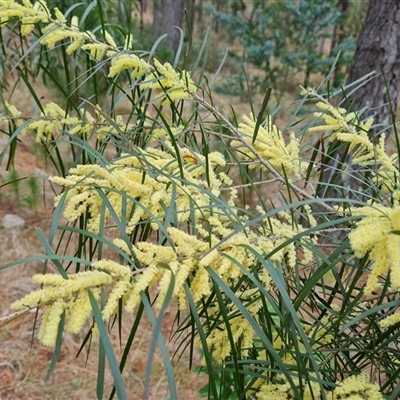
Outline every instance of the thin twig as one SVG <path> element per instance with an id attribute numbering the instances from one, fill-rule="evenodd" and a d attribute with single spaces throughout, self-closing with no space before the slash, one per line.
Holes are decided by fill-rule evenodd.
<path id="1" fill-rule="evenodd" d="M 27 308 L 26 309 L 20 310 L 13 313 L 8 314 L 2 317 L 0 317 L 0 322 L 8 322 L 18 317 L 31 311 L 31 309 Z"/>
<path id="2" fill-rule="evenodd" d="M 221 188 L 221 191 L 227 191 L 233 189 L 240 189 L 248 187 L 250 187 L 258 185 L 273 183 L 278 181 L 277 177 L 273 179 L 267 180 L 250 183 L 227 187 L 225 188 Z"/>

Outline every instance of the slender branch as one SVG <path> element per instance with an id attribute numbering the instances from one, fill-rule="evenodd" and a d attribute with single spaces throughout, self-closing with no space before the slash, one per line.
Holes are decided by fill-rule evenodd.
<path id="1" fill-rule="evenodd" d="M 13 313 L 8 314 L 4 316 L 0 317 L 0 322 L 4 322 L 6 323 L 18 317 L 31 311 L 31 309 L 27 308 L 26 309 L 20 310 Z"/>
<path id="2" fill-rule="evenodd" d="M 223 188 L 221 188 L 221 191 L 228 191 L 234 188 L 235 189 L 239 189 L 256 186 L 257 185 L 267 184 L 276 182 L 279 180 L 276 178 L 273 179 L 261 181 L 245 184 L 237 185 L 229 187 Z"/>

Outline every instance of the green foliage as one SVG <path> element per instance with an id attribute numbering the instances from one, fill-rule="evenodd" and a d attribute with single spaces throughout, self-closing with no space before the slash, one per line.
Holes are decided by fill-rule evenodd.
<path id="1" fill-rule="evenodd" d="M 231 56 L 241 63 L 250 63 L 264 72 L 263 77 L 253 76 L 253 85 L 263 90 L 270 86 L 274 88 L 277 95 L 284 90 L 293 90 L 294 79 L 293 75 L 299 72 L 304 73 L 304 80 L 306 85 L 310 83 L 311 74 L 318 73 L 327 74 L 337 57 L 340 65 L 348 65 L 351 61 L 355 45 L 355 37 L 349 34 L 346 40 L 330 53 L 323 49 L 326 40 L 331 38 L 334 25 L 338 22 L 340 15 L 336 8 L 336 1 L 330 0 L 304 0 L 298 1 L 286 0 L 284 1 L 254 1 L 254 7 L 248 20 L 242 13 L 233 15 L 212 10 L 216 19 L 220 21 L 228 32 L 231 39 L 237 38 L 241 46 L 241 50 L 237 52 L 231 50 Z"/>
<path id="2" fill-rule="evenodd" d="M 20 199 L 20 177 L 18 171 L 14 170 L 10 170 L 8 174 L 8 183 L 17 201 L 21 200 Z"/>
<path id="3" fill-rule="evenodd" d="M 40 200 L 39 185 L 38 179 L 34 176 L 29 176 L 26 183 L 29 191 L 29 193 L 24 199 L 30 209 L 35 209 L 38 205 Z"/>
<path id="4" fill-rule="evenodd" d="M 40 191 L 39 182 L 37 177 L 33 176 L 21 177 L 18 171 L 14 169 L 12 169 L 7 173 L 6 182 L 0 186 L 3 187 L 9 187 L 11 194 L 11 201 L 17 205 L 24 203 L 32 210 L 36 209 L 40 201 Z"/>
<path id="5" fill-rule="evenodd" d="M 38 274 L 32 278 L 42 288 L 11 304 L 14 309 L 44 308 L 37 338 L 55 350 L 48 373 L 52 372 L 61 353 L 64 331 L 74 334 L 85 332 L 82 346 L 89 345 L 95 334 L 100 336 L 96 392 L 98 399 L 107 396 L 125 399 L 124 375 L 140 324 L 146 316 L 152 327 L 143 396 L 149 398 L 155 349 L 160 350 L 172 399 L 179 397 L 170 352 L 161 329 L 167 308 L 176 314 L 176 324 L 171 328 L 178 347 L 175 357 L 188 350 L 191 360 L 200 348 L 209 380 L 205 394 L 211 399 L 325 399 L 398 397 L 400 390 L 400 371 L 398 367 L 400 336 L 398 307 L 400 284 L 400 200 L 398 158 L 386 155 L 384 138 L 374 144 L 367 136 L 373 122 L 333 105 L 342 91 L 304 89 L 286 128 L 279 129 L 266 113 L 268 98 L 248 116 L 224 115 L 213 101 L 212 80 L 205 73 L 209 44 L 206 40 L 195 58 L 183 49 L 183 67 L 192 59 L 190 73 L 155 58 L 157 43 L 150 52 L 134 51 L 129 44 L 130 32 L 122 30 L 114 37 L 113 25 L 104 25 L 105 15 L 99 4 L 91 10 L 100 24 L 90 32 L 67 21 L 57 12 L 48 13 L 44 7 L 10 2 L 8 9 L 0 0 L 0 15 L 4 31 L 18 33 L 21 43 L 33 34 L 39 38 L 25 51 L 42 59 L 59 50 L 66 76 L 78 58 L 79 65 L 67 81 L 79 86 L 82 73 L 88 86 L 100 75 L 106 84 L 106 96 L 88 90 L 80 101 L 71 100 L 71 91 L 65 89 L 42 61 L 36 67 L 57 86 L 65 107 L 36 96 L 28 66 L 19 72 L 39 112 L 23 113 L 13 101 L 13 93 L 1 93 L 5 111 L 0 120 L 9 141 L 0 154 L 0 162 L 18 157 L 18 138 L 33 134 L 56 171 L 49 179 L 58 190 L 49 235 L 37 229 L 45 254 L 0 266 L 1 270 L 24 262 L 41 260 L 54 263 L 57 273 Z M 309 17 L 300 22 L 299 10 L 290 2 L 267 5 L 285 8 L 307 44 L 308 35 L 333 23 L 337 16 L 315 0 L 302 11 Z M 340 184 L 337 176 L 349 175 L 350 165 L 346 157 L 336 161 L 337 170 L 324 180 L 323 173 L 340 144 L 353 154 L 352 161 L 362 167 L 362 189 Z M 284 64 L 291 68 L 307 67 L 310 73 L 320 66 L 306 57 L 290 58 L 288 49 Z M 116 387 L 106 394 L 105 379 L 106 368 L 110 369 Z M 118 357 L 109 336 L 112 328 L 121 336 Z M 127 313 L 134 313 L 134 322 L 127 327 L 123 324 Z M 343 197 L 330 198 L 330 188 L 343 192 Z M 260 19 L 245 36 L 246 40 L 264 20 Z M 26 15 L 34 18 L 35 30 L 30 30 Z M 306 121 L 304 109 L 315 111 Z M 33 193 L 37 183 L 29 182 Z"/>

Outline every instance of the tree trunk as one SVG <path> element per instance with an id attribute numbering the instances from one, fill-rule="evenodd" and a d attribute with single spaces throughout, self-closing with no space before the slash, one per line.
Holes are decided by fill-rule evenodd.
<path id="1" fill-rule="evenodd" d="M 374 123 L 378 125 L 370 133 L 372 138 L 376 141 L 376 134 L 385 129 L 388 135 L 392 124 L 391 107 L 396 111 L 400 82 L 400 0 L 370 0 L 366 18 L 357 42 L 355 55 L 349 73 L 347 84 L 353 83 L 370 73 L 375 72 L 374 76 L 362 84 L 354 93 L 349 96 L 344 105 L 345 108 L 357 111 L 366 108 L 361 117 L 363 119 L 369 116 L 374 116 Z M 347 146 L 344 146 L 337 142 L 333 142 L 329 147 L 327 154 L 322 162 L 323 184 L 318 192 L 319 197 L 329 197 L 365 200 L 371 197 L 373 185 L 369 178 L 370 172 L 352 163 L 352 155 L 346 153 Z"/>
<path id="2" fill-rule="evenodd" d="M 350 10 L 350 0 L 338 0 L 337 9 L 340 13 L 340 17 L 336 23 L 335 23 L 333 32 L 330 53 L 331 58 L 337 49 L 346 39 L 348 35 L 348 32 L 346 32 L 344 23 Z M 346 68 L 342 65 L 343 63 L 341 56 L 337 61 L 333 77 L 333 87 L 339 87 L 346 72 L 345 71 Z"/>
<path id="3" fill-rule="evenodd" d="M 195 20 L 195 15 L 196 7 L 195 0 L 187 0 L 186 2 L 186 6 L 188 18 L 190 25 L 190 27 L 193 35 L 194 30 Z"/>
<path id="4" fill-rule="evenodd" d="M 216 18 L 213 25 L 214 31 L 215 33 L 219 34 L 220 23 L 218 18 Z M 216 9 L 217 13 L 219 13 L 221 8 L 221 2 L 217 2 L 216 5 Z"/>
<path id="5" fill-rule="evenodd" d="M 350 69 L 347 84 L 352 83 L 375 70 L 376 76 L 358 89 L 349 99 L 353 110 L 359 110 L 364 107 L 369 107 L 363 116 L 375 115 L 375 123 L 388 127 L 391 123 L 389 99 L 392 103 L 392 107 L 396 111 L 398 94 L 400 87 L 400 0 L 389 1 L 375 0 L 370 0 L 369 7 L 357 44 L 354 58 Z"/>
<path id="6" fill-rule="evenodd" d="M 341 13 L 339 20 L 335 24 L 332 39 L 330 54 L 332 55 L 334 51 L 343 40 L 344 39 L 343 35 L 344 31 L 343 21 L 345 18 L 349 10 L 350 2 L 349 0 L 338 0 L 337 6 L 337 10 Z"/>
<path id="7" fill-rule="evenodd" d="M 178 28 L 182 28 L 185 0 L 162 0 L 162 14 L 160 34 L 168 34 L 168 38 L 169 44 L 174 54 L 176 54 L 179 45 L 180 35 L 181 34 Z"/>
<path id="8" fill-rule="evenodd" d="M 198 22 L 200 25 L 203 21 L 203 6 L 202 1 L 204 0 L 198 0 L 197 3 L 196 8 L 198 20 Z"/>
<path id="9" fill-rule="evenodd" d="M 141 14 L 145 13 L 146 11 L 147 13 L 147 0 L 139 0 L 140 10 Z"/>
<path id="10" fill-rule="evenodd" d="M 160 36 L 161 34 L 161 17 L 162 5 L 161 0 L 154 0 L 153 5 L 153 30 L 156 36 Z"/>

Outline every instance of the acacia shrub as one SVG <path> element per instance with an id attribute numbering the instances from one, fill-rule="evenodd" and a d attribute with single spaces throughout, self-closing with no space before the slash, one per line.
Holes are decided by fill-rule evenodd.
<path id="1" fill-rule="evenodd" d="M 42 55 L 61 46 L 66 62 L 73 57 L 86 58 L 89 81 L 107 62 L 108 96 L 93 103 L 90 98 L 64 108 L 53 101 L 45 103 L 32 90 L 31 95 L 41 114 L 28 115 L 9 99 L 3 101 L 2 125 L 10 139 L 0 155 L 0 161 L 18 156 L 18 140 L 24 135 L 34 134 L 53 162 L 56 174 L 47 178 L 61 189 L 54 200 L 54 216 L 48 237 L 38 230 L 45 252 L 43 273 L 32 277 L 41 287 L 10 305 L 17 310 L 44 309 L 37 338 L 55 350 L 49 373 L 55 366 L 63 341 L 63 332 L 86 332 L 85 344 L 94 335 L 99 335 L 102 351 L 99 359 L 97 397 L 104 397 L 103 377 L 107 358 L 115 386 L 110 396 L 127 399 L 122 375 L 139 324 L 146 313 L 153 327 L 143 397 L 149 397 L 154 348 L 160 347 L 172 398 L 178 398 L 171 358 L 160 328 L 167 307 L 175 300 L 177 321 L 174 331 L 182 349 L 201 350 L 208 378 L 207 397 L 225 399 L 228 392 L 241 399 L 326 399 L 357 398 L 370 399 L 397 398 L 400 391 L 397 366 L 399 334 L 399 227 L 398 156 L 385 153 L 385 137 L 373 144 L 367 136 L 374 120 L 362 120 L 357 112 L 350 113 L 330 102 L 333 94 L 306 88 L 302 90 L 303 99 L 293 116 L 307 103 L 316 109 L 310 122 L 282 131 L 259 109 L 233 122 L 217 109 L 200 65 L 207 42 L 190 72 L 159 60 L 153 55 L 134 52 L 128 32 L 124 38 L 114 38 L 103 23 L 95 33 L 80 28 L 79 19 L 67 17 L 57 8 L 50 10 L 43 1 L 36 3 L 0 0 L 0 19 L 6 30 L 9 25 L 19 36 L 37 35 L 35 45 Z M 343 193 L 354 192 L 339 199 L 318 196 L 321 186 L 335 186 L 335 175 L 326 182 L 320 181 L 322 162 L 330 153 L 324 149 L 339 141 L 353 153 L 353 161 L 365 169 L 364 183 L 374 187 L 366 203 L 353 188 L 343 187 Z M 136 316 L 119 360 L 110 343 L 107 326 L 121 325 L 127 312 Z M 259 187 L 272 181 L 280 184 L 280 195 L 267 205 Z M 250 207 L 237 203 L 238 192 L 251 190 L 259 196 L 259 204 Z M 71 257 L 56 241 L 56 230 L 78 245 Z M 73 155 L 73 167 L 66 167 L 59 147 L 67 142 Z M 345 240 L 335 243 L 331 234 L 339 231 L 348 234 Z M 130 104 L 129 112 L 118 113 L 119 103 Z M 349 169 L 344 160 L 337 160 L 342 175 Z M 47 262 L 53 262 L 58 273 L 47 273 Z M 4 269 L 29 260 L 18 260 L 0 267 Z M 306 132 L 318 133 L 316 138 L 304 140 Z M 241 177 L 242 182 L 233 184 L 230 174 Z M 114 258 L 104 258 L 105 249 L 114 253 Z M 29 86 L 29 74 L 23 76 Z"/>

